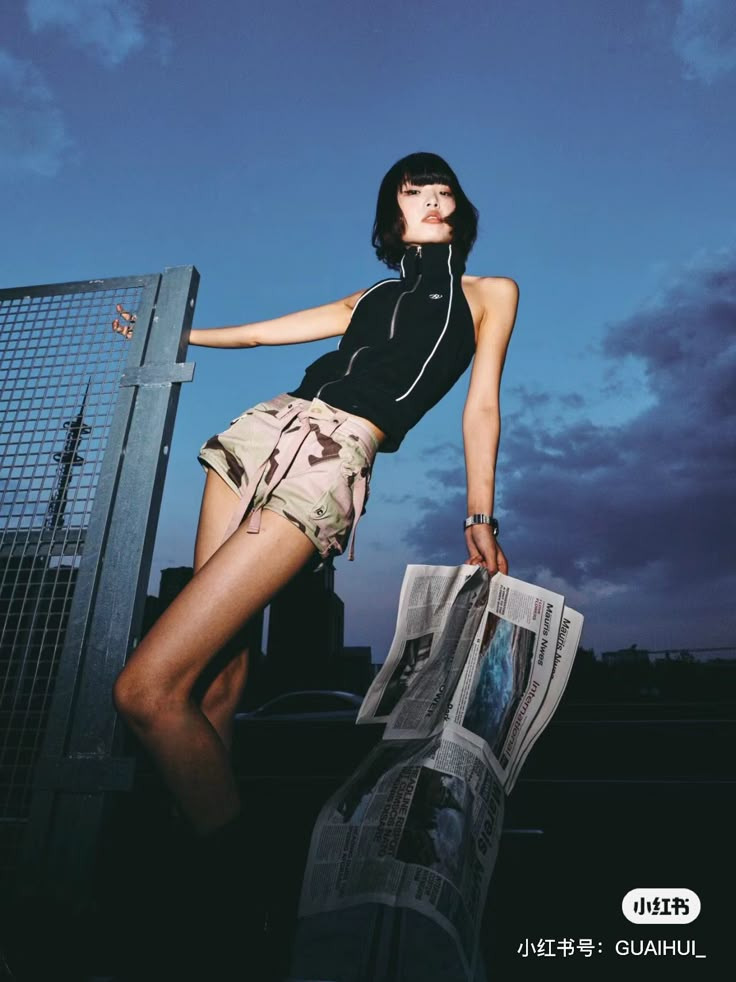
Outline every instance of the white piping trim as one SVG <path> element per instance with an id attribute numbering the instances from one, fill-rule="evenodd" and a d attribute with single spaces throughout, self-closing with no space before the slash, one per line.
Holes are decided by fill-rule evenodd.
<path id="1" fill-rule="evenodd" d="M 378 287 L 387 283 L 396 283 L 400 282 L 397 278 L 392 277 L 379 282 L 375 284 L 361 295 L 355 305 L 353 309 L 353 313 L 357 308 L 360 303 L 368 294 Z"/>
<path id="2" fill-rule="evenodd" d="M 451 265 L 452 249 L 451 243 L 449 246 L 447 266 L 450 279 L 450 293 L 446 319 L 442 331 L 429 355 L 425 361 L 418 375 L 408 390 L 402 395 L 394 400 L 398 402 L 402 400 L 409 395 L 423 374 L 429 362 L 434 355 L 446 331 L 449 322 L 453 298 L 453 282 Z"/>
<path id="3" fill-rule="evenodd" d="M 401 281 L 393 277 L 378 282 L 364 292 L 359 298 L 353 308 L 351 319 L 361 301 L 370 293 L 378 287 L 387 283 L 397 283 Z M 343 339 L 345 335 L 343 334 L 338 343 L 337 350 L 340 350 Z"/>

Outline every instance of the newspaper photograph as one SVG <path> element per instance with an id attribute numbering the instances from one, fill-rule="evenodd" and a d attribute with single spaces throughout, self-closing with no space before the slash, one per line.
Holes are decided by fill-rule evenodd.
<path id="1" fill-rule="evenodd" d="M 564 602 L 563 596 L 498 573 L 492 580 L 487 609 L 479 635 L 479 641 L 472 649 L 450 703 L 452 707 L 445 717 L 484 740 L 503 778 L 506 792 L 510 790 L 507 782 L 525 738 L 544 703 L 552 675 Z"/>
<path id="2" fill-rule="evenodd" d="M 480 750 L 450 723 L 442 733 L 422 740 L 380 742 L 353 776 L 330 799 L 320 813 L 312 836 L 299 909 L 299 918 L 361 904 L 377 903 L 413 909 L 453 937 L 467 978 L 472 978 L 484 901 L 498 850 L 503 818 L 504 792 Z"/>

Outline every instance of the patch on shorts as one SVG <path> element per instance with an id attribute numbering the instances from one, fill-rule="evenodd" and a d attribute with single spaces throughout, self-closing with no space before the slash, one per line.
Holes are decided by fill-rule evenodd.
<path id="1" fill-rule="evenodd" d="M 266 471 L 264 473 L 264 481 L 265 485 L 269 485 L 278 465 L 276 457 L 277 458 L 280 452 L 279 448 L 275 447 L 269 457 L 267 462 L 268 466 Z"/>
<path id="2" fill-rule="evenodd" d="M 224 455 L 227 466 L 227 472 L 228 476 L 238 488 L 241 486 L 245 472 L 244 467 L 236 456 L 224 446 L 217 435 L 212 437 L 205 443 L 204 448 L 220 452 Z"/>
<path id="3" fill-rule="evenodd" d="M 321 460 L 333 458 L 339 456 L 342 446 L 330 436 L 322 433 L 319 429 L 318 423 L 310 422 L 310 427 L 322 449 L 322 454 L 318 456 L 311 454 L 308 457 L 308 461 L 311 467 Z"/>

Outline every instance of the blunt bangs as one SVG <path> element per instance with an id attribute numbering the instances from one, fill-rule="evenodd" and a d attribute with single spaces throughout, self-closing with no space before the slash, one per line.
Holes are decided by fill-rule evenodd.
<path id="1" fill-rule="evenodd" d="M 446 185 L 451 189 L 455 198 L 455 210 L 448 218 L 448 223 L 453 229 L 453 243 L 466 259 L 471 250 L 477 236 L 478 212 L 464 193 L 454 172 L 444 159 L 435 154 L 420 151 L 403 158 L 393 165 L 384 177 L 379 190 L 372 240 L 378 258 L 392 269 L 399 269 L 406 246 L 403 241 L 404 223 L 397 196 L 401 188 L 408 184 L 419 186 L 434 184 Z"/>
<path id="2" fill-rule="evenodd" d="M 433 184 L 446 185 L 452 188 L 454 193 L 458 186 L 457 180 L 454 174 L 449 173 L 438 170 L 430 171 L 425 170 L 420 172 L 414 171 L 406 171 L 400 181 L 396 189 L 397 193 L 404 185 L 411 184 L 418 186 L 424 186 Z"/>

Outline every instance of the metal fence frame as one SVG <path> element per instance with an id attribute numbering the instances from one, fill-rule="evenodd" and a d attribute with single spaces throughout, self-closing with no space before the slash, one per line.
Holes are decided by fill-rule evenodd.
<path id="1" fill-rule="evenodd" d="M 129 790 L 133 784 L 134 758 L 121 755 L 121 731 L 111 697 L 112 685 L 138 640 L 181 382 L 193 379 L 194 364 L 184 362 L 200 276 L 193 266 L 169 267 L 161 274 L 0 290 L 0 300 L 92 292 L 140 285 L 142 292 L 126 367 L 122 375 L 82 553 L 41 752 L 35 766 L 29 817 L 17 870 L 16 893 L 21 896 L 42 896 L 73 903 L 88 901 L 93 880 L 100 834 L 110 792 Z"/>

